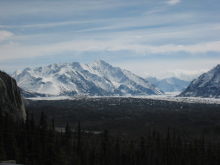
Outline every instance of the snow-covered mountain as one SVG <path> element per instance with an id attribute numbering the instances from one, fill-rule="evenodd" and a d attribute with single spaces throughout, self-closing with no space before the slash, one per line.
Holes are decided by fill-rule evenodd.
<path id="1" fill-rule="evenodd" d="M 151 83 L 156 86 L 156 85 L 160 80 L 155 77 L 148 77 L 144 79 L 148 81 Z M 165 92 L 165 91 L 164 90 L 164 92 Z"/>
<path id="2" fill-rule="evenodd" d="M 203 74 L 196 79 L 191 82 L 190 85 L 178 96 L 187 97 L 205 97 L 209 98 L 216 97 L 220 97 L 220 65 L 218 65 L 206 73 Z"/>
<path id="3" fill-rule="evenodd" d="M 145 79 L 150 82 L 156 86 L 158 88 L 164 91 L 165 92 L 180 92 L 184 90 L 190 83 L 190 81 L 186 81 L 175 78 L 176 77 L 161 79 L 163 80 L 158 80 L 157 78 L 153 77 L 149 77 Z"/>
<path id="4" fill-rule="evenodd" d="M 130 71 L 124 70 L 118 67 L 114 67 L 111 65 L 101 60 L 96 60 L 95 62 L 86 64 L 81 64 L 77 62 L 61 64 L 54 64 L 44 67 L 38 67 L 34 69 L 27 68 L 22 71 L 16 71 L 12 76 L 17 82 L 19 87 L 23 89 L 30 96 L 32 92 L 34 95 L 59 96 L 110 96 L 121 95 L 119 96 L 128 95 L 140 95 L 163 94 L 163 92 L 144 79 L 133 74 Z"/>

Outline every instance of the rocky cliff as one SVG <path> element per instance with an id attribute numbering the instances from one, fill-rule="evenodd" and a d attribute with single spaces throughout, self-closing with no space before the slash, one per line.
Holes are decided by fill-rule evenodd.
<path id="1" fill-rule="evenodd" d="M 14 118 L 16 120 L 21 120 L 26 118 L 26 114 L 24 104 L 24 102 L 19 89 L 15 80 L 5 73 L 1 71 L 0 72 L 0 107 L 3 113 L 8 112 L 8 114 Z"/>

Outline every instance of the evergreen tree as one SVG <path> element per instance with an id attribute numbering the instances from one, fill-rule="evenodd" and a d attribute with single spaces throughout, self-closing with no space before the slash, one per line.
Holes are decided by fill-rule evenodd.
<path id="1" fill-rule="evenodd" d="M 49 137 L 48 135 L 49 139 L 49 144 L 47 146 L 47 159 L 46 164 L 49 165 L 55 165 L 57 161 L 57 153 L 55 149 L 56 149 L 56 142 L 55 131 L 53 129 L 49 129 Z"/>
<path id="2" fill-rule="evenodd" d="M 2 131 L 0 134 L 0 161 L 2 161 L 6 160 L 6 154 L 5 149 L 3 144 L 3 140 Z"/>
<path id="3" fill-rule="evenodd" d="M 77 128 L 77 137 L 76 152 L 76 156 L 77 164 L 82 164 L 83 159 L 82 144 L 82 138 L 81 125 L 80 120 L 79 120 Z"/>
<path id="4" fill-rule="evenodd" d="M 67 141 L 69 141 L 71 137 L 71 129 L 68 122 L 67 123 L 65 127 L 65 137 Z"/>
<path id="5" fill-rule="evenodd" d="M 16 131 L 14 129 L 15 127 L 14 120 L 9 117 L 8 113 L 6 113 L 5 116 L 4 124 L 4 128 L 3 131 L 5 135 L 4 138 L 4 146 L 6 153 L 6 158 L 10 160 L 15 160 L 17 155 L 16 156 L 17 152 L 17 149 L 15 133 Z"/>
<path id="6" fill-rule="evenodd" d="M 43 111 L 42 110 L 41 114 L 39 126 L 39 130 L 40 142 L 40 148 L 41 156 L 40 156 L 42 161 L 41 162 L 42 164 L 46 164 L 47 148 L 48 148 L 47 145 L 49 144 L 48 141 L 48 134 L 47 119 L 46 114 L 45 116 Z"/>
<path id="7" fill-rule="evenodd" d="M 103 160 L 103 164 L 107 164 L 106 165 L 110 164 L 111 160 L 110 159 L 109 144 L 109 140 L 108 131 L 109 130 L 105 129 L 103 139 L 102 146 Z"/>
<path id="8" fill-rule="evenodd" d="M 78 128 L 77 132 L 78 130 L 77 139 L 77 152 L 80 156 L 81 148 L 81 139 L 82 141 L 81 137 L 82 139 L 81 135 L 82 137 L 81 130 L 81 125 L 79 120 L 78 124 Z"/>

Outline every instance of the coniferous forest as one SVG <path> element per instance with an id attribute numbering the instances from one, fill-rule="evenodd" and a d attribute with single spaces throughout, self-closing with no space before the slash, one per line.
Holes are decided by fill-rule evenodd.
<path id="1" fill-rule="evenodd" d="M 161 133 L 155 130 L 149 131 L 147 136 L 136 137 L 132 137 L 120 135 L 111 135 L 108 130 L 105 130 L 99 134 L 84 132 L 79 121 L 77 126 L 72 130 L 68 122 L 63 133 L 55 130 L 54 119 L 49 120 L 42 110 L 40 121 L 39 123 L 35 123 L 33 115 L 27 115 L 26 121 L 19 122 L 11 119 L 8 113 L 2 114 L 0 111 L 0 160 L 16 160 L 16 162 L 22 164 L 39 165 L 76 165 L 125 165 L 147 165 L 145 164 L 154 165 L 206 165 L 210 164 L 215 165 L 220 165 L 220 142 L 216 138 L 212 138 L 213 135 L 208 133 L 204 134 L 196 134 L 190 138 L 185 136 L 178 130 L 170 130 L 168 126 L 166 133 Z"/>

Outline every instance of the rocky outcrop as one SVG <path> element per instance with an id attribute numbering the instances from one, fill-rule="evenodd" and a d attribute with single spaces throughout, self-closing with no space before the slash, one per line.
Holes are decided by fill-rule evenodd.
<path id="1" fill-rule="evenodd" d="M 21 120 L 26 118 L 26 114 L 25 110 L 24 101 L 22 97 L 18 86 L 15 80 L 7 74 L 1 71 L 0 72 L 0 107 L 3 113 L 7 113 L 6 112 L 16 120 Z"/>

